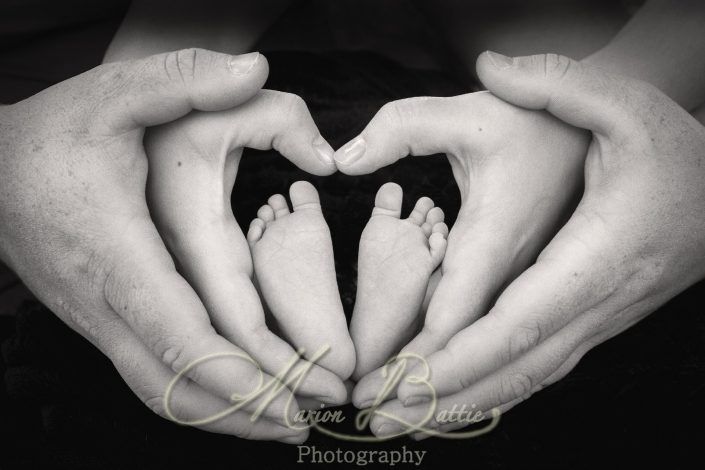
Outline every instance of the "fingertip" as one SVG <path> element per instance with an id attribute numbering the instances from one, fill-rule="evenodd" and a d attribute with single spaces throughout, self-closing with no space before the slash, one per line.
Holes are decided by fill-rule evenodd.
<path id="1" fill-rule="evenodd" d="M 295 445 L 299 445 L 304 443 L 308 438 L 310 433 L 308 429 L 305 429 L 297 434 L 292 435 L 282 438 L 278 439 L 278 441 L 283 443 Z"/>
<path id="2" fill-rule="evenodd" d="M 338 169 L 334 160 L 335 151 L 325 139 L 320 134 L 311 142 L 316 156 L 322 165 L 316 174 L 319 176 L 327 176 L 335 173 Z"/>
<path id="3" fill-rule="evenodd" d="M 360 379 L 355 386 L 352 391 L 352 403 L 356 408 L 361 409 L 369 407 L 374 399 L 373 393 L 370 392 L 370 387 L 368 381 L 365 380 L 370 375 L 368 374 Z"/>

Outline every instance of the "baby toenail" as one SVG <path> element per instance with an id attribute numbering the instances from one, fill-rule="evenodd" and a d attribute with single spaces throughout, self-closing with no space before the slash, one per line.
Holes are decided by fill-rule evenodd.
<path id="1" fill-rule="evenodd" d="M 358 136 L 352 141 L 347 144 L 343 149 L 342 158 L 338 159 L 338 162 L 342 164 L 348 165 L 353 163 L 361 157 L 365 153 L 366 149 L 366 142 L 362 137 Z"/>
<path id="2" fill-rule="evenodd" d="M 334 164 L 333 155 L 334 155 L 334 151 L 328 142 L 320 135 L 313 140 L 312 144 L 317 153 L 318 158 L 326 165 L 330 165 Z"/>

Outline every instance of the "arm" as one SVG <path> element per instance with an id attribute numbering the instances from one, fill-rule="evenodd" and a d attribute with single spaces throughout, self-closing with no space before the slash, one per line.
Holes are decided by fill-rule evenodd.
<path id="1" fill-rule="evenodd" d="M 557 2 L 528 8 L 521 2 L 506 0 L 478 5 L 460 0 L 446 0 L 440 9 L 438 2 L 421 2 L 425 10 L 435 21 L 437 29 L 444 32 L 462 67 L 469 76 L 474 74 L 475 59 L 483 50 L 493 50 L 512 56 L 520 56 L 551 52 L 583 60 L 606 70 L 649 82 L 687 109 L 692 109 L 705 101 L 705 82 L 701 79 L 705 73 L 705 36 L 702 32 L 705 21 L 705 2 L 694 0 L 650 0 L 629 19 L 617 5 L 607 6 L 602 2 L 571 1 Z"/>
<path id="2" fill-rule="evenodd" d="M 609 71 L 645 81 L 655 86 L 683 107 L 690 110 L 705 102 L 705 82 L 702 78 L 705 74 L 705 2 L 700 1 L 652 0 L 642 7 L 609 44 L 583 60 Z"/>
<path id="3" fill-rule="evenodd" d="M 104 62 L 111 62 L 148 56 L 152 54 L 185 48 L 196 47 L 236 54 L 250 51 L 263 33 L 285 10 L 291 2 L 287 0 L 258 0 L 257 2 L 212 0 L 201 0 L 197 2 L 185 0 L 138 0 L 133 2 L 125 18 L 104 57 Z"/>

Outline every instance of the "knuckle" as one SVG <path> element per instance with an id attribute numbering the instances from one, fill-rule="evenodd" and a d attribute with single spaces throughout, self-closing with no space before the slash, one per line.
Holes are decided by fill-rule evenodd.
<path id="1" fill-rule="evenodd" d="M 507 403 L 518 398 L 525 400 L 531 395 L 533 388 L 533 380 L 527 375 L 520 372 L 514 372 L 514 373 L 504 376 L 500 383 L 498 400 L 502 404 Z"/>
<path id="2" fill-rule="evenodd" d="M 164 418 L 168 418 L 167 417 L 166 409 L 164 401 L 164 396 L 160 394 L 156 395 L 151 395 L 143 399 L 143 404 L 154 413 Z"/>
<path id="3" fill-rule="evenodd" d="M 253 430 L 252 426 L 248 425 L 238 425 L 231 430 L 236 436 L 243 439 L 250 440 L 253 438 Z"/>
<path id="4" fill-rule="evenodd" d="M 512 360 L 535 346 L 540 342 L 542 335 L 541 328 L 538 323 L 533 322 L 529 323 L 522 323 L 516 326 L 510 335 L 507 341 L 507 359 Z"/>
<path id="5" fill-rule="evenodd" d="M 120 315 L 131 313 L 138 302 L 139 290 L 135 281 L 128 275 L 123 274 L 121 270 L 112 265 L 106 271 L 102 280 L 104 298 L 108 305 Z"/>
<path id="6" fill-rule="evenodd" d="M 189 83 L 193 81 L 196 73 L 196 65 L 200 51 L 196 48 L 190 48 L 186 49 L 181 49 L 168 54 L 166 59 L 174 64 L 170 70 L 174 70 L 174 66 L 178 78 L 185 83 Z M 170 68 L 166 68 L 169 74 Z M 173 57 L 168 57 L 171 53 Z"/>
<path id="7" fill-rule="evenodd" d="M 284 105 L 285 112 L 291 119 L 296 120 L 309 114 L 308 106 L 303 98 L 296 94 L 283 92 L 280 95 L 280 99 Z"/>
<path id="8" fill-rule="evenodd" d="M 188 366 L 186 348 L 181 340 L 172 336 L 166 336 L 155 341 L 152 345 L 152 349 L 157 355 L 163 363 L 170 367 L 174 372 L 180 372 Z M 189 377 L 198 382 L 194 376 L 197 374 L 198 367 L 189 371 Z"/>
<path id="9" fill-rule="evenodd" d="M 571 58 L 557 54 L 550 53 L 542 55 L 543 68 L 543 72 L 545 76 L 559 80 L 560 80 L 567 76 L 574 63 Z"/>
<path id="10" fill-rule="evenodd" d="M 403 128 L 416 107 L 418 98 L 407 98 L 405 99 L 389 102 L 382 106 L 378 112 L 377 115 L 382 121 L 395 127 Z"/>

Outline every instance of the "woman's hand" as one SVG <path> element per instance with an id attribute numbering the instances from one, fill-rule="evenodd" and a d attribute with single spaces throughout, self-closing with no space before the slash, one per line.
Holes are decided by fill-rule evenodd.
<path id="1" fill-rule="evenodd" d="M 343 173 L 354 174 L 368 173 L 408 155 L 447 154 L 460 192 L 462 203 L 457 219 L 450 232 L 440 280 L 428 306 L 422 330 L 401 352 L 426 356 L 445 347 L 450 338 L 486 313 L 499 291 L 530 265 L 574 208 L 582 188 L 582 172 L 589 134 L 562 123 L 548 114 L 525 110 L 508 104 L 486 91 L 447 98 L 421 97 L 392 102 L 382 108 L 358 137 L 336 152 L 336 163 Z M 353 396 L 354 404 L 361 406 L 374 399 L 385 379 L 380 371 L 360 371 L 369 374 L 358 383 Z M 389 341 L 398 341 L 403 335 L 400 331 L 396 337 L 390 336 Z M 381 363 L 389 358 L 374 358 Z"/>
<path id="2" fill-rule="evenodd" d="M 193 110 L 214 111 L 232 108 L 254 97 L 267 78 L 267 61 L 257 54 L 234 56 L 190 48 L 139 60 L 104 65 L 50 88 L 22 102 L 0 109 L 0 255 L 42 302 L 107 355 L 135 393 L 158 414 L 168 414 L 163 400 L 171 379 L 193 361 L 213 353 L 242 354 L 241 350 L 214 332 L 202 302 L 187 282 L 180 276 L 150 217 L 145 196 L 147 161 L 142 142 L 145 127 L 173 121 Z M 206 362 L 194 368 L 174 387 L 169 411 L 184 421 L 207 417 L 230 407 L 233 393 L 246 394 L 256 388 L 262 376 L 252 363 L 232 357 Z M 273 401 L 264 414 L 271 419 L 250 422 L 250 413 L 241 411 L 202 427 L 211 430 L 245 437 L 300 442 L 307 434 L 283 425 L 287 392 Z"/>
<path id="3" fill-rule="evenodd" d="M 512 59 L 487 53 L 478 59 L 478 73 L 491 92 L 509 102 L 530 109 L 544 109 L 565 122 L 593 132 L 585 169 L 586 192 L 572 217 L 540 255 L 537 262 L 507 288 L 487 315 L 453 337 L 445 348 L 429 357 L 430 387 L 405 383 L 399 386 L 398 399 L 383 406 L 382 410 L 411 422 L 424 415 L 430 405 L 412 405 L 429 399 L 430 388 L 439 396 L 438 410 L 464 405 L 486 411 L 496 407 L 504 412 L 542 388 L 564 377 L 588 350 L 630 327 L 705 275 L 705 128 L 669 98 L 650 85 L 591 67 L 561 56 L 543 55 Z M 395 434 L 395 424 L 377 416 L 371 426 L 385 434 Z M 441 425 L 441 431 L 462 427 L 461 422 Z M 438 427 L 441 423 L 431 422 L 427 425 Z"/>
<path id="4" fill-rule="evenodd" d="M 245 104 L 221 112 L 193 112 L 179 120 L 147 130 L 145 139 L 149 168 L 147 191 L 149 208 L 158 230 L 179 266 L 181 272 L 203 301 L 213 325 L 220 334 L 249 353 L 265 371 L 273 375 L 283 373 L 297 356 L 295 349 L 268 329 L 261 300 L 253 283 L 253 265 L 249 246 L 234 216 L 231 205 L 231 194 L 244 147 L 266 150 L 273 148 L 305 171 L 319 175 L 328 175 L 336 171 L 333 159 L 333 150 L 321 135 L 304 101 L 296 95 L 269 90 L 261 90 Z M 340 378 L 325 368 L 330 352 L 317 361 L 319 365 L 301 360 L 294 368 L 311 368 L 296 391 L 299 395 L 316 398 L 330 405 L 341 404 L 347 399 L 347 391 Z M 344 322 L 342 332 L 331 332 L 331 338 L 348 336 Z M 309 357 L 317 351 L 306 351 L 303 357 Z M 284 335 L 290 334 L 282 327 Z"/>

